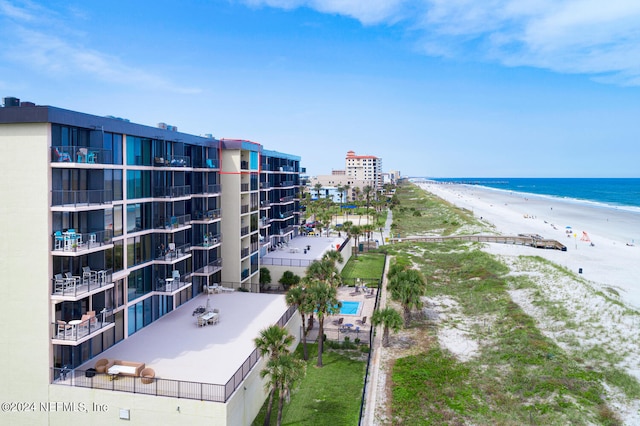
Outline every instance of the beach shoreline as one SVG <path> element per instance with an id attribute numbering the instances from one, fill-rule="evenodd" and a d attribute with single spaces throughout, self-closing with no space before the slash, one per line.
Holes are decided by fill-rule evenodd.
<path id="1" fill-rule="evenodd" d="M 640 284 L 633 279 L 640 274 L 640 214 L 623 209 L 607 208 L 577 201 L 492 189 L 475 185 L 453 184 L 440 184 L 432 182 L 416 182 L 420 188 L 459 207 L 473 212 L 474 216 L 493 228 L 502 235 L 537 234 L 544 238 L 557 240 L 567 247 L 567 251 L 536 249 L 524 246 L 497 244 L 489 244 L 488 251 L 496 254 L 540 256 L 574 272 L 604 288 L 610 287 L 619 292 L 622 301 L 635 309 L 640 309 Z"/>

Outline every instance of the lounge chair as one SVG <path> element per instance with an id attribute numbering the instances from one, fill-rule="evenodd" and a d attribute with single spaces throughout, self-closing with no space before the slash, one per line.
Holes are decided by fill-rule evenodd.
<path id="1" fill-rule="evenodd" d="M 107 368 L 108 363 L 109 365 L 109 360 L 105 358 L 101 358 L 103 359 L 100 359 L 95 363 L 94 368 L 95 369 L 97 373 L 105 373 Z"/>
<path id="2" fill-rule="evenodd" d="M 153 383 L 155 376 L 155 372 L 152 368 L 146 367 L 140 372 L 141 382 L 141 383 L 145 384 L 149 384 Z"/>
<path id="3" fill-rule="evenodd" d="M 333 321 L 334 326 L 335 325 L 338 325 L 339 326 L 343 324 L 344 319 L 345 318 L 341 317 L 340 318 Z"/>
<path id="4" fill-rule="evenodd" d="M 365 325 L 366 324 L 367 316 L 365 316 L 360 320 L 356 322 L 359 322 L 361 325 Z"/>

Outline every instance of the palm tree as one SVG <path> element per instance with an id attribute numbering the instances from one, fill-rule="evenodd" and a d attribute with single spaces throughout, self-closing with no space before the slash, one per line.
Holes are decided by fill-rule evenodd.
<path id="1" fill-rule="evenodd" d="M 265 386 L 269 389 L 271 394 L 274 394 L 277 390 L 279 395 L 278 402 L 277 425 L 282 425 L 282 414 L 285 397 L 288 400 L 291 388 L 298 380 L 304 376 L 306 365 L 303 361 L 296 358 L 290 353 L 283 353 L 277 357 L 268 361 L 265 369 L 261 370 L 260 374 L 262 378 L 268 377 L 269 378 Z M 269 411 L 265 417 L 265 426 L 270 423 L 270 413 Z"/>
<path id="2" fill-rule="evenodd" d="M 361 226 L 355 225 L 353 225 L 349 227 L 348 234 L 349 236 L 354 238 L 355 246 L 356 248 L 354 257 L 357 258 L 358 249 L 358 245 L 359 239 L 362 234 L 362 230 Z"/>
<path id="3" fill-rule="evenodd" d="M 326 282 L 317 280 L 310 277 L 305 277 L 306 282 L 310 297 L 318 318 L 319 332 L 317 367 L 323 367 L 322 359 L 324 336 L 324 320 L 327 315 L 332 315 L 339 312 L 341 305 L 337 299 L 337 292 L 336 288 Z"/>
<path id="4" fill-rule="evenodd" d="M 306 271 L 306 277 L 313 280 L 325 282 L 331 286 L 337 288 L 342 282 L 341 276 L 336 266 L 336 261 L 341 262 L 343 261 L 342 255 L 338 252 L 334 250 L 325 253 L 321 259 L 313 261 L 308 267 Z"/>
<path id="5" fill-rule="evenodd" d="M 277 325 L 273 325 L 260 331 L 259 336 L 253 340 L 256 347 L 262 356 L 268 356 L 268 363 L 273 361 L 283 354 L 289 354 L 289 346 L 294 342 L 294 337 L 288 333 L 286 329 Z M 273 399 L 277 387 L 275 381 L 271 387 L 264 425 L 269 425 Z M 275 378 L 271 376 L 271 382 Z M 265 374 L 271 375 L 271 372 Z"/>
<path id="6" fill-rule="evenodd" d="M 363 189 L 363 193 L 365 197 L 366 201 L 366 214 L 368 215 L 370 200 L 372 190 L 373 192 L 373 187 L 369 185 L 365 185 Z"/>
<path id="7" fill-rule="evenodd" d="M 348 202 L 350 198 L 349 195 L 349 191 L 351 188 L 352 187 L 348 184 L 346 184 L 342 187 L 345 194 L 345 201 Z"/>
<path id="8" fill-rule="evenodd" d="M 426 289 L 426 281 L 420 271 L 413 269 L 406 269 L 398 271 L 397 268 L 390 278 L 387 287 L 391 293 L 392 299 L 400 302 L 403 308 L 404 316 L 405 328 L 409 326 L 411 315 L 412 308 L 420 309 L 422 305 L 421 297 L 424 293 Z"/>
<path id="9" fill-rule="evenodd" d="M 288 306 L 295 306 L 301 316 L 302 324 L 303 357 L 305 361 L 308 360 L 308 352 L 306 339 L 309 330 L 308 329 L 306 321 L 306 315 L 313 312 L 313 308 L 310 304 L 308 293 L 304 287 L 303 287 L 297 285 L 290 288 L 289 289 L 286 294 L 285 299 Z"/>
<path id="10" fill-rule="evenodd" d="M 344 193 L 343 192 L 343 188 L 341 184 L 339 184 L 336 186 L 336 190 L 339 194 L 340 200 L 340 211 L 342 210 L 343 198 Z"/>
<path id="11" fill-rule="evenodd" d="M 316 183 L 314 186 L 314 190 L 316 191 L 317 199 L 320 200 L 320 192 L 323 186 L 319 183 Z"/>
<path id="12" fill-rule="evenodd" d="M 403 324 L 403 318 L 396 310 L 390 307 L 387 307 L 381 310 L 379 309 L 374 312 L 371 319 L 372 324 L 376 325 L 383 324 L 383 336 L 382 343 L 383 347 L 389 347 L 389 330 L 391 329 L 395 332 L 399 331 Z"/>

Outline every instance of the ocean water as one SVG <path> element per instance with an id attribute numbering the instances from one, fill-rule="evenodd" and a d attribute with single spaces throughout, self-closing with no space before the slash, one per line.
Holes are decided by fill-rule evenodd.
<path id="1" fill-rule="evenodd" d="M 427 178 L 434 181 L 445 182 L 473 184 L 500 190 L 517 192 L 539 196 L 565 199 L 570 201 L 587 203 L 610 208 L 622 209 L 636 212 L 640 212 L 640 178 Z"/>

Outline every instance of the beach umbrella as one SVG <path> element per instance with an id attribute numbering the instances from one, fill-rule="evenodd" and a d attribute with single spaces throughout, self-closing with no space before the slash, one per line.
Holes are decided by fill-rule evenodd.
<path id="1" fill-rule="evenodd" d="M 570 229 L 573 227 L 569 226 L 566 226 L 566 229 Z"/>

